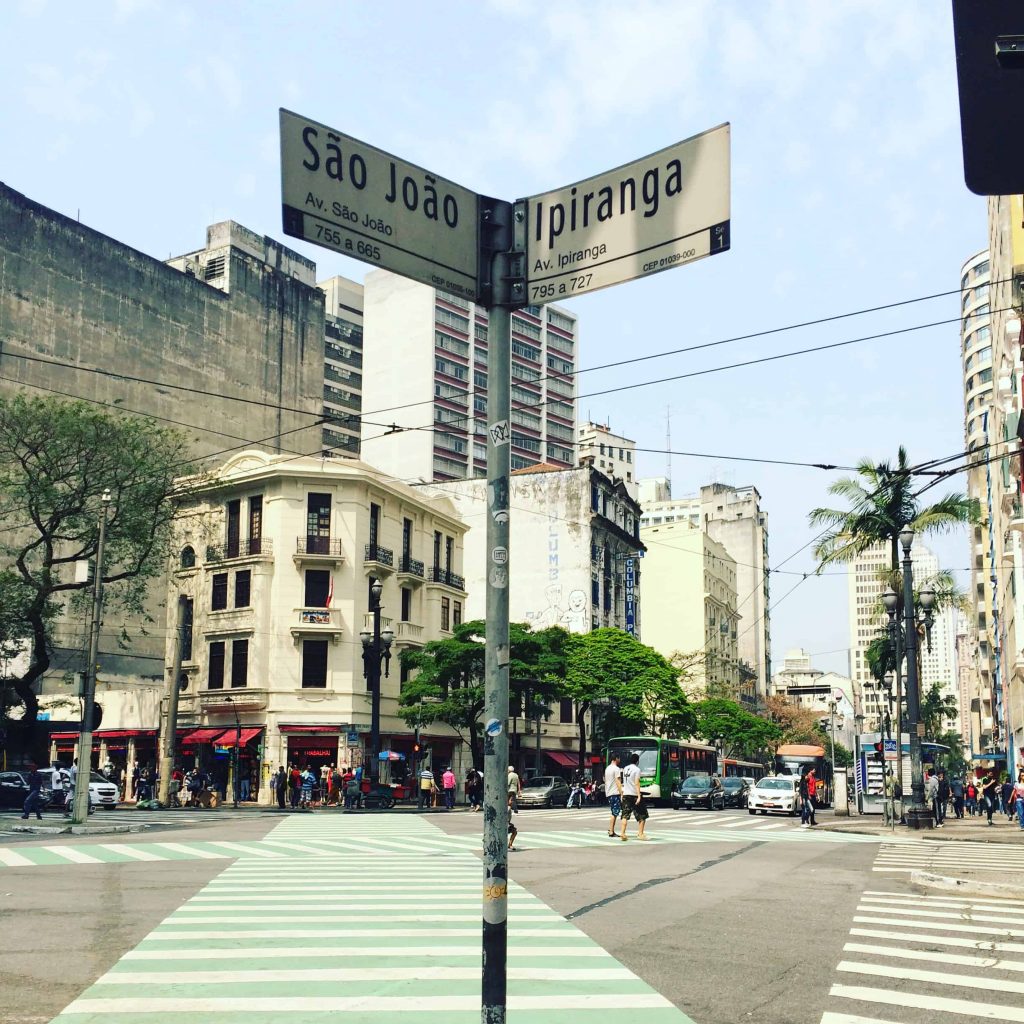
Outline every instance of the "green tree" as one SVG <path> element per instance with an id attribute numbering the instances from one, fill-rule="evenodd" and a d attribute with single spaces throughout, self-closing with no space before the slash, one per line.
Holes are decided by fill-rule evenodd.
<path id="1" fill-rule="evenodd" d="M 838 769 L 849 767 L 853 765 L 854 761 L 853 753 L 846 746 L 840 742 L 836 741 L 834 750 L 835 766 Z M 830 742 L 829 750 L 831 750 L 831 740 Z"/>
<path id="2" fill-rule="evenodd" d="M 107 518 L 104 572 L 106 609 L 141 614 L 149 584 L 164 571 L 177 497 L 175 478 L 189 471 L 187 438 L 181 433 L 164 429 L 150 420 L 111 413 L 83 403 L 17 396 L 0 399 L 0 556 L 6 560 L 3 588 L 5 629 L 23 633 L 32 651 L 28 668 L 10 679 L 15 701 L 23 707 L 22 729 L 33 729 L 38 707 L 34 686 L 52 665 L 52 628 L 57 616 L 78 596 L 91 589 L 92 583 L 75 580 L 74 563 L 95 559 L 102 495 L 108 489 L 112 497 Z"/>
<path id="3" fill-rule="evenodd" d="M 775 695 L 764 698 L 765 711 L 768 719 L 781 729 L 782 735 L 779 742 L 785 744 L 810 744 L 822 746 L 828 749 L 829 741 L 820 723 L 821 712 L 799 706 L 784 696 Z"/>
<path id="4" fill-rule="evenodd" d="M 610 706 L 616 719 L 645 734 L 660 735 L 689 735 L 695 724 L 693 709 L 679 685 L 678 671 L 658 652 L 642 643 L 630 634 L 614 628 L 601 628 L 588 633 L 571 635 L 567 648 L 566 673 L 560 692 L 574 701 L 579 735 L 579 764 L 584 765 L 587 751 L 585 718 L 596 702 Z"/>
<path id="5" fill-rule="evenodd" d="M 481 739 L 485 670 L 485 621 L 473 620 L 456 625 L 450 638 L 429 642 L 421 648 L 405 649 L 400 656 L 401 664 L 417 673 L 403 685 L 399 700 L 399 713 L 408 725 L 418 728 L 437 722 L 449 726 L 469 745 L 474 765 L 482 764 Z M 510 704 L 535 715 L 546 713 L 548 705 L 558 692 L 558 680 L 564 673 L 565 659 L 564 650 L 569 634 L 558 626 L 534 633 L 524 624 L 510 623 Z"/>
<path id="6" fill-rule="evenodd" d="M 737 702 L 722 698 L 707 698 L 694 705 L 696 717 L 696 735 L 708 741 L 712 741 L 719 737 L 723 740 L 723 756 L 769 764 L 782 735 L 782 730 L 778 725 L 744 709 Z"/>
<path id="7" fill-rule="evenodd" d="M 942 743 L 941 737 L 946 735 L 945 720 L 958 717 L 959 705 L 957 699 L 947 692 L 943 692 L 943 685 L 935 681 L 922 696 L 920 703 L 920 711 L 919 720 L 924 726 L 926 740 Z M 962 745 L 962 737 L 958 742 Z"/>
<path id="8" fill-rule="evenodd" d="M 950 494 L 923 508 L 916 494 L 905 448 L 899 446 L 895 468 L 889 463 L 874 464 L 865 459 L 857 465 L 857 477 L 843 477 L 829 486 L 829 493 L 847 500 L 849 509 L 815 508 L 809 515 L 811 526 L 825 528 L 826 532 L 814 550 L 820 569 L 828 565 L 851 562 L 874 545 L 887 544 L 890 554 L 890 569 L 895 574 L 899 569 L 899 533 L 909 524 L 919 536 L 947 532 L 959 526 L 978 521 L 980 514 L 979 502 L 958 493 Z"/>

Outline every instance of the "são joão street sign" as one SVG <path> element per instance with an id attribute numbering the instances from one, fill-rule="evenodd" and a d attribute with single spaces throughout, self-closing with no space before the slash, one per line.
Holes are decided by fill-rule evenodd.
<path id="1" fill-rule="evenodd" d="M 465 188 L 317 122 L 281 108 L 280 114 L 283 220 L 285 233 L 472 300 L 478 298 L 479 196 Z"/>
<path id="2" fill-rule="evenodd" d="M 730 248 L 730 125 L 724 124 L 644 158 L 576 184 L 527 199 L 527 295 L 530 303 L 546 303 L 669 269 Z"/>

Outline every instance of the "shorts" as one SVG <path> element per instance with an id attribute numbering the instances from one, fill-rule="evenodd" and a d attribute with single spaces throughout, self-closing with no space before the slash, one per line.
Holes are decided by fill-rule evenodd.
<path id="1" fill-rule="evenodd" d="M 622 813 L 622 803 L 619 794 L 615 794 L 608 797 L 608 803 L 610 814 L 614 817 L 619 817 Z"/>
<path id="2" fill-rule="evenodd" d="M 622 801 L 623 806 L 621 814 L 622 820 L 627 820 L 632 816 L 638 822 L 646 821 L 649 816 L 646 806 L 643 802 L 638 803 L 638 798 L 634 796 L 623 796 Z"/>

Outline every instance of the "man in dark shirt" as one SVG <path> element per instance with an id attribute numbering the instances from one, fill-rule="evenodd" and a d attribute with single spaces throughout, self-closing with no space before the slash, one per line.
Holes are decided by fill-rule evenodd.
<path id="1" fill-rule="evenodd" d="M 40 812 L 42 804 L 42 797 L 41 790 L 43 782 L 43 777 L 34 763 L 30 765 L 28 779 L 29 793 L 24 803 L 22 818 L 26 820 L 34 810 L 38 820 L 43 820 Z"/>

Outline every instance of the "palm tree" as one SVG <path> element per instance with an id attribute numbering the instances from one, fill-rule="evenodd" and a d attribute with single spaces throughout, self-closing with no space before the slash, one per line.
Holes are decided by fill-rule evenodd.
<path id="1" fill-rule="evenodd" d="M 942 685 L 937 682 L 932 684 L 927 693 L 923 695 L 920 707 L 920 721 L 924 724 L 926 737 L 931 740 L 937 740 L 944 732 L 944 720 L 956 718 L 959 712 L 959 705 L 957 699 L 949 693 L 943 693 Z"/>
<path id="2" fill-rule="evenodd" d="M 830 564 L 851 562 L 871 547 L 883 543 L 889 546 L 891 571 L 896 574 L 899 569 L 898 535 L 908 524 L 920 535 L 948 532 L 958 526 L 976 522 L 980 517 L 980 503 L 962 494 L 953 493 L 922 509 L 913 488 L 912 471 L 908 464 L 906 450 L 900 445 L 895 468 L 889 463 L 874 464 L 865 459 L 858 464 L 856 477 L 842 477 L 830 486 L 829 493 L 846 499 L 852 507 L 848 509 L 815 508 L 809 515 L 811 525 L 827 528 L 814 550 L 820 570 Z"/>

